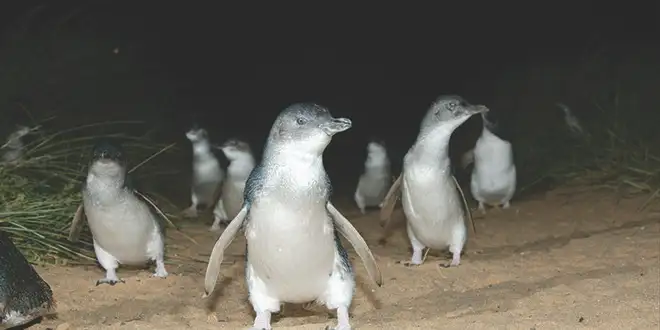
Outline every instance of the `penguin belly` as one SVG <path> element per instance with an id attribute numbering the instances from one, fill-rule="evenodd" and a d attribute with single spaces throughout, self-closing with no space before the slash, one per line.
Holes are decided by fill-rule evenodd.
<path id="1" fill-rule="evenodd" d="M 83 196 L 84 208 L 95 243 L 116 258 L 121 264 L 136 265 L 144 264 L 152 258 L 149 254 L 149 245 L 157 228 L 157 221 L 146 205 L 132 195 L 127 194 L 115 204 L 96 205 L 87 197 Z"/>
<path id="2" fill-rule="evenodd" d="M 376 206 L 380 204 L 385 196 L 389 187 L 388 183 L 390 179 L 389 175 L 379 176 L 370 175 L 364 174 L 360 181 L 359 191 L 364 199 L 366 206 Z"/>
<path id="3" fill-rule="evenodd" d="M 253 267 L 255 275 L 260 278 L 271 295 L 284 302 L 299 303 L 313 301 L 319 298 L 327 288 L 334 265 L 336 248 L 333 225 L 325 207 L 325 203 L 317 203 L 311 207 L 307 205 L 294 206 L 298 203 L 283 203 L 263 198 L 259 202 L 251 206 L 246 231 L 248 255 L 248 263 Z"/>
<path id="4" fill-rule="evenodd" d="M 409 225 L 418 240 L 428 247 L 435 249 L 444 249 L 449 246 L 455 233 L 465 226 L 462 202 L 459 197 L 451 177 L 447 178 L 440 174 L 435 174 L 430 171 L 410 171 L 404 174 L 402 186 L 402 205 Z"/>

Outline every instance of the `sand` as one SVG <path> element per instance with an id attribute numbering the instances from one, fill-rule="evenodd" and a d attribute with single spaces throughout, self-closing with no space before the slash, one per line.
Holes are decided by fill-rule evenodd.
<path id="1" fill-rule="evenodd" d="M 461 265 L 456 268 L 441 268 L 439 264 L 449 262 L 442 251 L 433 251 L 422 266 L 409 268 L 396 263 L 410 257 L 408 240 L 402 227 L 396 230 L 385 245 L 377 244 L 382 234 L 376 211 L 363 216 L 349 203 L 341 203 L 340 208 L 364 236 L 379 262 L 385 281 L 383 288 L 374 288 L 366 282 L 365 270 L 349 247 L 359 282 L 352 308 L 352 326 L 358 329 L 658 329 L 660 317 L 660 213 L 651 210 L 637 211 L 645 198 L 617 201 L 612 194 L 555 190 L 532 199 L 514 201 L 508 210 L 491 209 L 485 216 L 476 211 L 477 234 L 471 236 Z M 173 230 L 168 233 L 169 277 L 165 279 L 150 278 L 150 270 L 120 268 L 119 274 L 127 283 L 114 286 L 95 286 L 95 281 L 103 276 L 102 269 L 94 267 L 38 267 L 39 271 L 52 287 L 58 303 L 58 317 L 45 320 L 29 329 L 247 329 L 252 323 L 252 310 L 248 303 L 243 271 L 244 238 L 235 239 L 225 258 L 235 263 L 225 267 L 214 299 L 202 299 L 206 261 L 218 234 L 207 231 L 209 223 L 186 223 L 182 230 L 198 242 L 198 246 Z M 328 325 L 335 326 L 336 319 L 322 307 L 315 307 L 310 311 L 295 305 L 286 305 L 281 314 L 274 318 L 273 329 L 322 329 Z M 393 216 L 404 217 L 399 207 Z"/>

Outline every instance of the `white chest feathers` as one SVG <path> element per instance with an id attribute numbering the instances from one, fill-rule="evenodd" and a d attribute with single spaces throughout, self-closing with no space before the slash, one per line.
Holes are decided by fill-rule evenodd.
<path id="1" fill-rule="evenodd" d="M 218 161 L 214 154 L 211 152 L 210 147 L 207 141 L 201 141 L 193 144 L 193 177 L 196 182 L 221 181 L 223 174 Z"/>
<path id="2" fill-rule="evenodd" d="M 382 145 L 370 141 L 368 147 L 368 153 L 367 158 L 364 164 L 364 173 L 360 176 L 354 198 L 357 205 L 363 214 L 365 212 L 365 207 L 379 206 L 386 194 L 391 182 L 390 163 L 386 150 Z"/>

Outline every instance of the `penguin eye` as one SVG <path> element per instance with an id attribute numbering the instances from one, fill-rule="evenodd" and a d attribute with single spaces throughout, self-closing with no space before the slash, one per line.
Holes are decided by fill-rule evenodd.
<path id="1" fill-rule="evenodd" d="M 298 118 L 296 121 L 297 124 L 301 126 L 305 124 L 306 122 L 307 121 L 303 118 Z"/>
<path id="2" fill-rule="evenodd" d="M 453 101 L 448 104 L 448 109 L 452 111 L 457 107 L 458 103 L 454 101 Z"/>

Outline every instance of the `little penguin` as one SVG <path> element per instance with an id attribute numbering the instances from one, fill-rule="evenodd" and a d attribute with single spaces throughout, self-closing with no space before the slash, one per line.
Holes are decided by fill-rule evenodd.
<path id="1" fill-rule="evenodd" d="M 14 244 L 7 233 L 0 229 L 0 329 L 6 329 L 28 324 L 38 318 L 54 312 L 55 304 L 51 288 L 40 276 Z"/>
<path id="2" fill-rule="evenodd" d="M 25 147 L 23 143 L 22 138 L 30 133 L 30 128 L 24 126 L 20 126 L 8 136 L 6 141 L 0 148 L 2 152 L 2 160 L 0 163 L 14 163 L 20 159 L 23 155 Z"/>
<path id="3" fill-rule="evenodd" d="M 220 223 L 226 219 L 233 219 L 241 210 L 243 203 L 244 188 L 248 177 L 255 166 L 255 161 L 250 147 L 247 142 L 236 139 L 228 139 L 220 148 L 230 162 L 227 168 L 227 174 L 222 185 L 222 199 L 217 202 L 214 212 L 215 220 L 210 230 L 217 231 L 221 229 Z M 224 219 L 222 212 L 225 212 Z M 223 209 L 218 211 L 218 207 Z"/>
<path id="4" fill-rule="evenodd" d="M 193 159 L 192 163 L 193 167 L 191 194 L 191 200 L 192 204 L 187 209 L 183 211 L 183 216 L 193 218 L 198 216 L 198 209 L 201 207 L 212 207 L 218 194 L 221 184 L 224 179 L 225 174 L 218 160 L 212 151 L 212 147 L 206 130 L 198 127 L 192 127 L 186 134 L 187 139 L 192 143 Z M 220 197 L 220 201 L 215 206 L 214 213 L 223 220 L 227 219 L 223 204 Z"/>
<path id="5" fill-rule="evenodd" d="M 323 153 L 333 136 L 350 128 L 352 124 L 348 118 L 333 118 L 326 107 L 310 103 L 296 103 L 284 109 L 275 120 L 266 143 L 262 160 L 254 169 L 247 180 L 243 206 L 218 239 L 211 253 L 205 279 L 206 297 L 212 292 L 218 277 L 225 250 L 241 228 L 244 232 L 247 240 L 246 257 L 246 278 L 249 294 L 249 300 L 256 314 L 252 329 L 271 329 L 271 313 L 279 312 L 281 303 L 296 303 L 317 302 L 337 311 L 337 330 L 351 329 L 348 311 L 354 294 L 355 282 L 353 270 L 346 251 L 339 238 L 339 232 L 351 243 L 362 260 L 370 277 L 378 286 L 382 285 L 382 277 L 377 264 L 367 244 L 358 232 L 330 201 L 332 187 L 323 165 Z"/>
<path id="6" fill-rule="evenodd" d="M 458 95 L 445 95 L 437 98 L 423 118 L 417 140 L 404 157 L 403 170 L 388 192 L 381 213 L 381 220 L 389 221 L 397 193 L 400 189 L 404 213 L 407 220 L 407 233 L 413 249 L 411 260 L 403 265 L 419 265 L 423 263 L 423 252 L 424 248 L 443 249 L 449 248 L 453 257 L 449 266 L 456 266 L 460 264 L 461 253 L 467 238 L 467 232 L 465 222 L 466 218 L 471 219 L 470 211 L 458 184 L 451 171 L 451 163 L 448 155 L 449 141 L 453 131 L 473 115 L 480 113 L 487 112 L 488 108 L 482 105 L 472 105 Z"/>
<path id="7" fill-rule="evenodd" d="M 386 194 L 391 183 L 390 163 L 385 144 L 376 140 L 372 140 L 367 145 L 367 158 L 364 164 L 364 173 L 360 176 L 354 196 L 355 201 L 362 214 L 366 214 L 366 207 L 380 207 L 382 201 Z"/>
<path id="8" fill-rule="evenodd" d="M 143 265 L 151 261 L 155 261 L 156 269 L 153 276 L 164 278 L 168 275 L 164 262 L 164 227 L 155 213 L 137 194 L 134 189 L 128 186 L 126 163 L 123 150 L 119 144 L 115 144 L 104 140 L 94 146 L 86 180 L 82 188 L 83 210 L 88 222 L 93 238 L 93 245 L 98 262 L 106 271 L 105 278 L 98 280 L 96 285 L 103 284 L 113 285 L 124 281 L 117 277 L 116 270 L 119 264 L 134 265 Z"/>
<path id="9" fill-rule="evenodd" d="M 479 203 L 478 209 L 485 214 L 485 204 L 498 207 L 501 205 L 505 209 L 510 207 L 510 201 L 514 194 L 516 189 L 516 168 L 514 163 L 512 147 L 510 142 L 497 135 L 498 130 L 497 123 L 491 120 L 492 111 L 481 113 L 483 121 L 483 130 L 472 152 L 474 166 L 471 177 L 471 189 L 472 195 Z M 463 164 L 467 165 L 468 161 Z"/>

